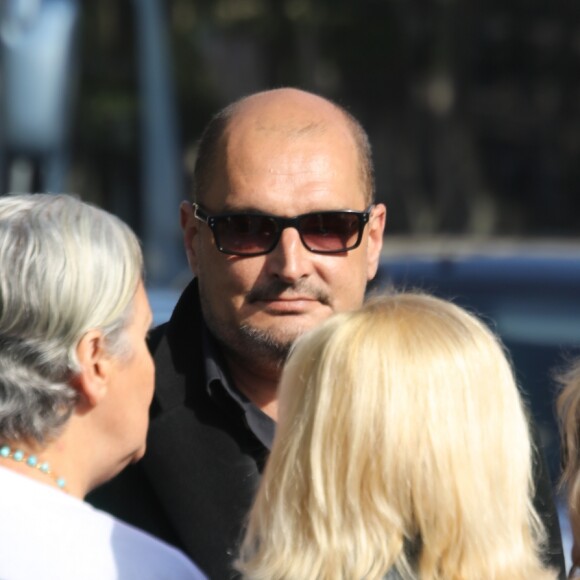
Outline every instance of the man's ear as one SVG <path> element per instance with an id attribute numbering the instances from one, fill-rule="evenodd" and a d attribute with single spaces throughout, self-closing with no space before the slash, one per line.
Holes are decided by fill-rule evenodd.
<path id="1" fill-rule="evenodd" d="M 387 208 L 383 203 L 377 203 L 373 209 L 368 226 L 369 232 L 368 236 L 367 259 L 367 280 L 373 279 L 376 274 L 379 265 L 383 242 L 383 238 L 386 222 Z"/>
<path id="2" fill-rule="evenodd" d="M 77 389 L 80 398 L 86 402 L 90 407 L 94 407 L 103 399 L 107 392 L 110 380 L 111 370 L 111 360 L 105 349 L 105 342 L 102 332 L 98 330 L 91 330 L 84 335 L 79 342 L 76 349 L 77 360 L 79 361 L 80 369 L 73 382 L 73 386 Z"/>
<path id="3" fill-rule="evenodd" d="M 188 261 L 190 268 L 194 275 L 197 274 L 197 259 L 194 247 L 194 240 L 198 232 L 198 221 L 194 216 L 194 211 L 191 203 L 187 201 L 183 201 L 180 205 L 180 223 L 183 233 L 183 241 Z"/>

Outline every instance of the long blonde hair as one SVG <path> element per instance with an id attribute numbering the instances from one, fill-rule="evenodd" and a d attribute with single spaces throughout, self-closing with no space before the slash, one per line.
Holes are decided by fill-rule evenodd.
<path id="1" fill-rule="evenodd" d="M 440 579 L 553 579 L 557 576 L 543 567 L 539 555 L 545 532 L 532 505 L 532 449 L 525 410 L 500 343 L 489 329 L 474 317 L 451 303 L 420 294 L 400 294 L 373 299 L 357 312 L 339 314 L 299 340 L 283 372 L 279 393 L 280 419 L 274 445 L 251 513 L 237 566 L 248 579 L 379 579 L 395 569 L 403 578 Z"/>

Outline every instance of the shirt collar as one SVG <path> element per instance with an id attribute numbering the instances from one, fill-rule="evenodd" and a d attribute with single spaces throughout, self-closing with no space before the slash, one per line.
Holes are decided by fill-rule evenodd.
<path id="1" fill-rule="evenodd" d="M 202 326 L 202 346 L 206 375 L 206 382 L 205 387 L 208 394 L 212 399 L 225 404 L 230 408 L 234 407 L 243 413 L 247 426 L 258 440 L 269 450 L 271 449 L 276 425 L 273 419 L 264 413 L 241 392 L 235 387 L 227 369 L 227 365 L 224 359 L 219 345 L 212 335 L 204 322 Z"/>

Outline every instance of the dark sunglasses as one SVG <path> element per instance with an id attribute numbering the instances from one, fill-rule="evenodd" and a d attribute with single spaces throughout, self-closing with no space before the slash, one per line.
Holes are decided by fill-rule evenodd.
<path id="1" fill-rule="evenodd" d="M 312 212 L 289 218 L 257 213 L 226 213 L 210 215 L 197 204 L 193 203 L 194 217 L 207 224 L 211 230 L 218 250 L 226 254 L 241 256 L 254 256 L 267 254 L 274 250 L 280 239 L 283 230 L 289 227 L 296 229 L 304 246 L 313 253 L 328 254 L 343 253 L 354 249 L 360 245 L 365 225 L 368 223 L 373 204 L 363 211 L 345 210 Z"/>

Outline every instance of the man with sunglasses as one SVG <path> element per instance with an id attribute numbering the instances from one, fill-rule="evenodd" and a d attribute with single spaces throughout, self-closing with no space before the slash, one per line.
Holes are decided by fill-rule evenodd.
<path id="1" fill-rule="evenodd" d="M 193 179 L 193 200 L 181 203 L 180 213 L 185 249 L 194 278 L 178 303 L 169 322 L 154 331 L 150 343 L 155 356 L 157 389 L 152 411 L 147 454 L 141 463 L 126 471 L 96 501 L 116 514 L 184 549 L 212 579 L 230 578 L 242 527 L 272 442 L 277 414 L 277 384 L 283 362 L 294 340 L 335 313 L 361 306 L 367 284 L 378 268 L 386 217 L 386 206 L 374 202 L 374 182 L 370 148 L 366 134 L 357 121 L 343 109 L 318 96 L 293 89 L 279 89 L 251 95 L 224 109 L 213 118 L 201 137 Z"/>

